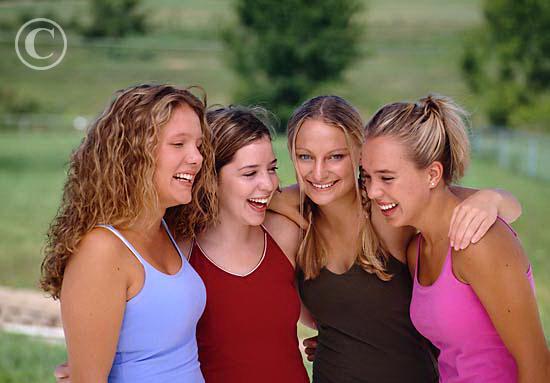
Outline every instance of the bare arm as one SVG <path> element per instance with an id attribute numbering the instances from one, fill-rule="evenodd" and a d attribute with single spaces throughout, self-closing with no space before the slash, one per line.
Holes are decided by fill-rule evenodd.
<path id="1" fill-rule="evenodd" d="M 516 221 L 522 215 L 522 206 L 515 196 L 511 193 L 505 190 L 496 188 L 482 189 L 477 189 L 453 185 L 449 189 L 462 200 L 468 199 L 469 197 L 478 196 L 480 202 L 483 202 L 494 205 L 498 212 L 499 216 L 509 223 Z"/>
<path id="2" fill-rule="evenodd" d="M 451 244 L 456 250 L 465 249 L 469 244 L 478 242 L 494 223 L 498 215 L 509 223 L 515 221 L 521 214 L 521 206 L 515 197 L 510 193 L 506 191 L 497 189 L 484 189 L 480 190 L 455 186 L 450 186 L 451 191 L 463 201 L 455 210 L 452 218 L 449 233 Z"/>
<path id="3" fill-rule="evenodd" d="M 307 229 L 308 223 L 302 216 L 299 209 L 300 199 L 300 192 L 298 184 L 295 184 L 284 188 L 283 187 L 282 192 L 274 194 L 270 202 L 268 209 L 273 212 L 284 216 L 291 220 L 304 229 Z"/>
<path id="4" fill-rule="evenodd" d="M 120 258 L 120 243 L 109 233 L 102 229 L 96 229 L 85 236 L 76 252 L 71 257 L 66 267 L 61 294 L 61 309 L 66 340 L 71 376 L 72 383 L 106 382 L 111 368 L 116 349 L 126 301 L 127 279 Z"/>
<path id="5" fill-rule="evenodd" d="M 550 381 L 550 356 L 544 336 L 534 293 L 526 276 L 528 262 L 518 241 L 502 222 L 497 222 L 480 242 L 460 252 L 453 259 L 453 265 L 459 277 L 469 283 L 484 306 L 501 338 L 508 349 L 515 359 L 518 367 L 518 382 L 523 383 L 540 383 Z"/>

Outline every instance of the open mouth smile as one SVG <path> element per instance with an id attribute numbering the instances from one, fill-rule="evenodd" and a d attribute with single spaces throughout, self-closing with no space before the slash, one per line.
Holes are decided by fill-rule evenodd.
<path id="1" fill-rule="evenodd" d="M 187 185 L 192 185 L 195 177 L 195 175 L 191 173 L 180 172 L 182 173 L 177 173 L 172 177 L 175 179 L 179 182 Z"/>
<path id="2" fill-rule="evenodd" d="M 399 207 L 399 204 L 397 203 L 380 203 L 379 201 L 378 205 L 381 210 L 383 215 L 386 216 L 388 216 L 392 214 L 395 210 L 398 205 Z"/>
<path id="3" fill-rule="evenodd" d="M 328 190 L 332 188 L 338 181 L 335 181 L 327 183 L 316 183 L 309 181 L 308 181 L 314 188 L 315 190 L 322 191 Z"/>
<path id="4" fill-rule="evenodd" d="M 247 199 L 248 204 L 256 211 L 259 212 L 266 212 L 269 200 L 269 198 L 268 197 L 265 197 L 261 198 L 251 198 Z"/>

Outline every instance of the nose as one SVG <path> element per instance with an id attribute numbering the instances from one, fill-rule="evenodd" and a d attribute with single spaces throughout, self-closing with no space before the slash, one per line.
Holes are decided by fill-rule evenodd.
<path id="1" fill-rule="evenodd" d="M 259 184 L 258 186 L 259 190 L 266 192 L 271 193 L 277 188 L 279 182 L 278 177 L 279 176 L 271 174 L 268 172 L 264 172 L 259 179 Z"/>
<path id="2" fill-rule="evenodd" d="M 324 161 L 321 159 L 315 161 L 315 163 L 313 172 L 314 178 L 315 176 L 316 181 L 323 181 L 326 177 L 328 172 L 327 171 Z"/>
<path id="3" fill-rule="evenodd" d="M 383 193 L 378 183 L 372 180 L 367 178 L 365 181 L 365 186 L 367 193 L 368 197 L 371 199 L 376 199 L 381 197 Z"/>
<path id="4" fill-rule="evenodd" d="M 187 156 L 187 162 L 191 164 L 194 164 L 201 165 L 203 160 L 203 157 L 200 151 L 196 146 L 192 146 Z"/>

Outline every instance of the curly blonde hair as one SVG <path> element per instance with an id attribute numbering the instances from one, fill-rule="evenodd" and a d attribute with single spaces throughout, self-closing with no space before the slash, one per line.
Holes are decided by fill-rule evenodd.
<path id="1" fill-rule="evenodd" d="M 205 226 L 214 219 L 216 214 L 212 207 L 216 206 L 214 164 L 210 133 L 205 121 L 206 95 L 201 100 L 190 92 L 190 88 L 181 88 L 169 85 L 143 84 L 118 91 L 115 98 L 89 128 L 81 144 L 72 154 L 59 211 L 49 227 L 42 265 L 41 287 L 55 299 L 59 298 L 65 268 L 69 257 L 73 254 L 82 238 L 98 224 L 108 224 L 124 229 L 134 224 L 139 217 L 148 217 L 157 209 L 159 201 L 153 178 L 156 166 L 156 154 L 160 131 L 170 118 L 174 109 L 183 106 L 188 106 L 195 111 L 200 120 L 203 140 L 200 150 L 203 157 L 203 162 L 192 191 L 192 199 L 189 204 L 168 208 L 165 218 L 169 226 L 179 238 L 192 238 L 195 231 Z"/>

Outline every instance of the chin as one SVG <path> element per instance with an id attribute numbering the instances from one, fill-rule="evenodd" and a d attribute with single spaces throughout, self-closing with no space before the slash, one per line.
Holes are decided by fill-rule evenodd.
<path id="1" fill-rule="evenodd" d="M 320 195 L 314 191 L 312 192 L 309 191 L 304 194 L 314 203 L 320 206 L 328 204 L 334 201 L 337 197 L 333 193 L 322 195 Z"/>
<path id="2" fill-rule="evenodd" d="M 259 226 L 264 223 L 265 218 L 265 214 L 264 213 L 261 217 L 257 216 L 258 217 L 244 217 L 244 220 L 247 225 L 252 226 Z"/>
<path id="3" fill-rule="evenodd" d="M 176 201 L 176 205 L 184 205 L 189 204 L 192 200 L 191 194 L 186 196 L 179 196 L 179 197 Z"/>

